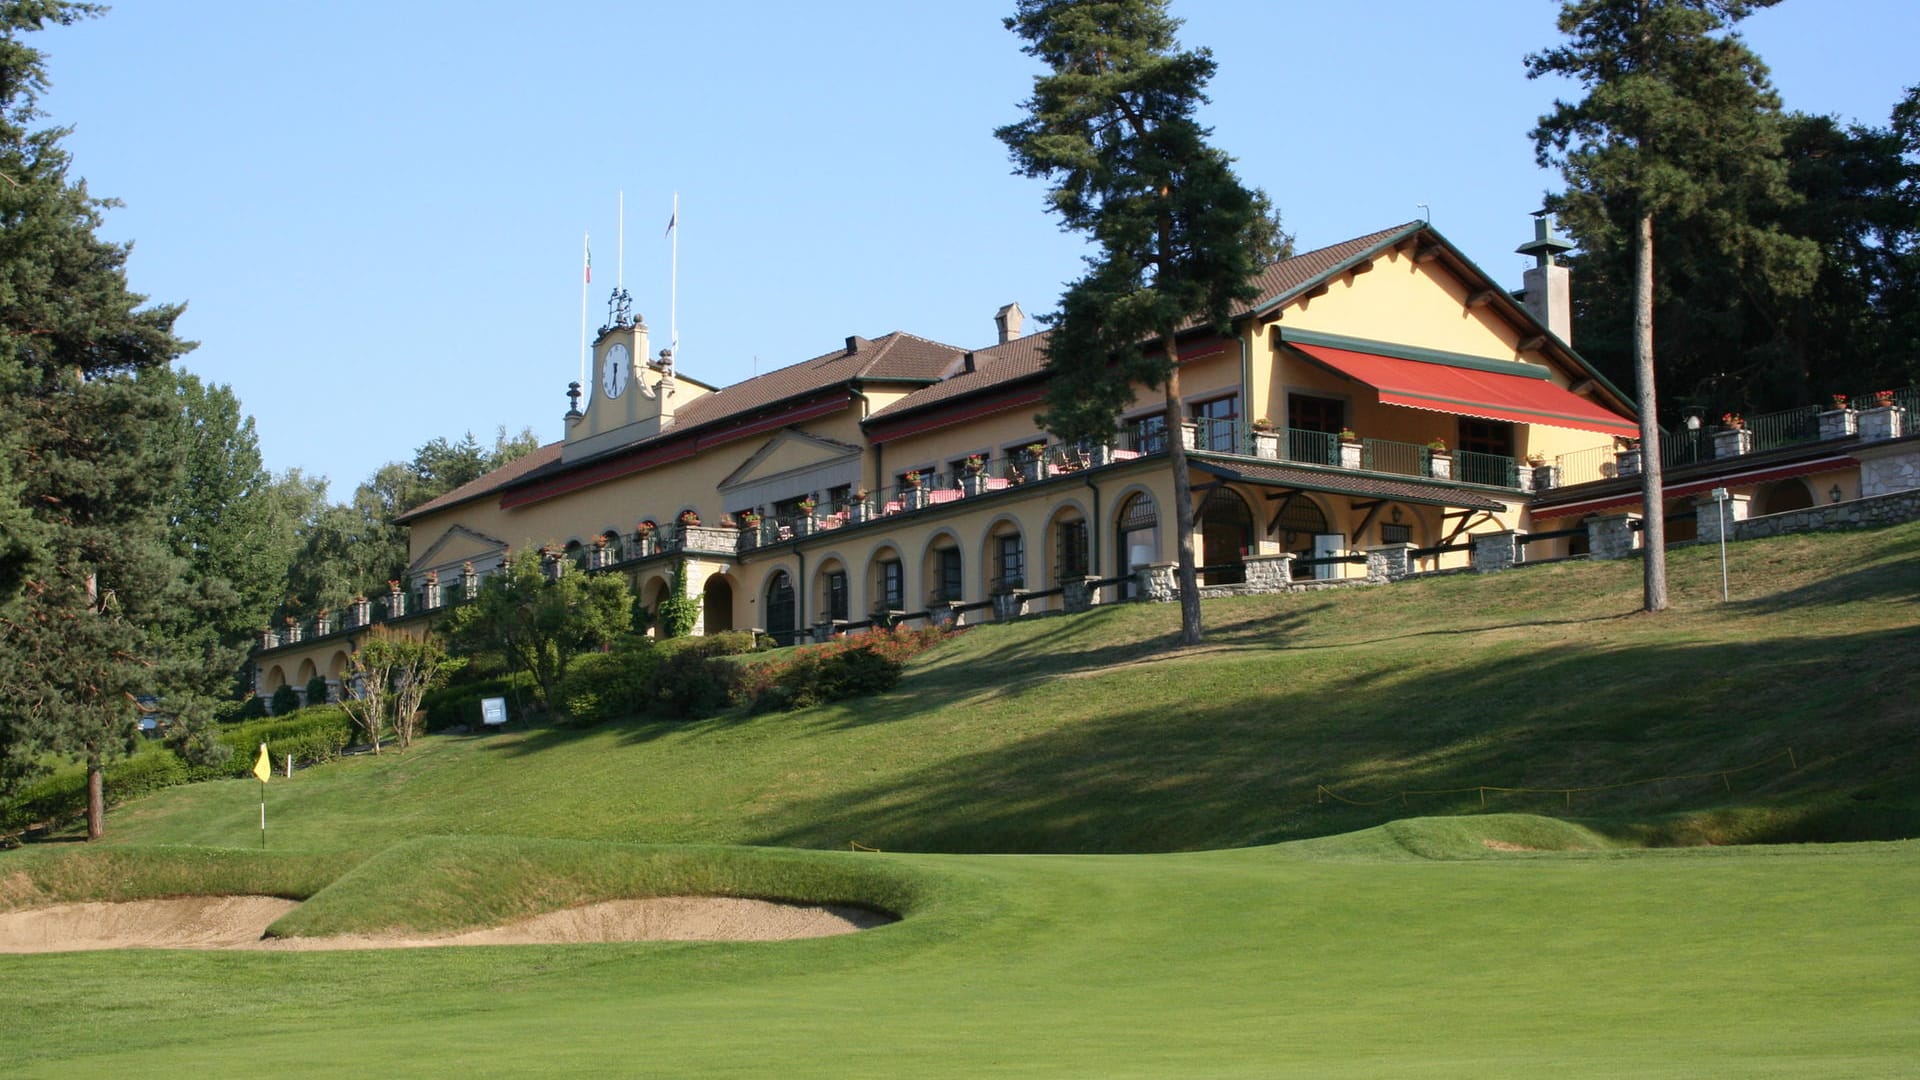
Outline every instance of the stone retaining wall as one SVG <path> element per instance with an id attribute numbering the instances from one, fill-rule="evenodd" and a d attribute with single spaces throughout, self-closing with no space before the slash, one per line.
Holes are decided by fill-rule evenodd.
<path id="1" fill-rule="evenodd" d="M 1801 532 L 1881 526 L 1920 520 L 1920 489 L 1728 522 L 1728 538 L 1738 540 L 1763 538 Z"/>

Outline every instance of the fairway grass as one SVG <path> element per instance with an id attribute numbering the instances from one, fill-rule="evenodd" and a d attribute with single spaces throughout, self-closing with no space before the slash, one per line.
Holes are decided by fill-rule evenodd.
<path id="1" fill-rule="evenodd" d="M 6 1076 L 206 1075 L 1143 1076 L 1465 1076 L 1561 1074 L 1627 1077 L 1908 1076 L 1920 1050 L 1914 1007 L 1920 1000 L 1920 843 L 1619 852 L 1511 852 L 1485 846 L 1449 820 L 1269 848 L 1158 856 L 778 855 L 872 868 L 877 880 L 909 881 L 920 894 L 904 922 L 846 937 L 766 944 L 630 944 L 264 955 L 145 952 L 0 957 L 0 1007 L 10 1019 L 0 1065 Z M 521 864 L 643 861 L 656 853 L 621 845 L 526 843 Z M 453 841 L 420 841 L 378 875 L 398 889 L 412 864 L 430 881 L 461 854 Z M 1511 818 L 1489 818 L 1483 840 L 1527 834 L 1580 838 Z M 1474 858 L 1424 859 L 1414 851 L 1451 848 Z M 506 862 L 513 842 L 487 841 L 494 864 Z"/>

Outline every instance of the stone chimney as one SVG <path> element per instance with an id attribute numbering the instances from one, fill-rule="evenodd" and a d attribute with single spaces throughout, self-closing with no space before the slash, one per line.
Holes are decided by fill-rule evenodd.
<path id="1" fill-rule="evenodd" d="M 1519 254 L 1534 255 L 1537 264 L 1525 272 L 1523 279 L 1523 304 L 1536 319 L 1564 343 L 1572 344 L 1570 286 L 1570 271 L 1556 260 L 1558 255 L 1573 248 L 1573 243 L 1553 234 L 1551 214 L 1544 209 L 1534 212 L 1535 238 L 1515 249 Z"/>
<path id="2" fill-rule="evenodd" d="M 1023 313 L 1016 301 L 1000 308 L 994 317 L 998 332 L 998 344 L 1004 345 L 1022 336 Z"/>

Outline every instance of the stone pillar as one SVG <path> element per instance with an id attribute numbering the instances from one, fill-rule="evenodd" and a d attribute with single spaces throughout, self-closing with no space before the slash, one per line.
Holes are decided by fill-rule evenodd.
<path id="1" fill-rule="evenodd" d="M 1339 464 L 1341 468 L 1357 470 L 1363 467 L 1363 443 L 1356 441 L 1341 441 L 1339 445 Z"/>
<path id="2" fill-rule="evenodd" d="M 287 617 L 283 639 L 285 643 L 292 644 L 300 642 L 303 636 L 301 625 L 294 617 Z"/>
<path id="3" fill-rule="evenodd" d="M 278 647 L 280 643 L 277 634 L 270 628 L 264 628 L 259 633 L 259 648 L 263 650 L 270 650 Z"/>
<path id="4" fill-rule="evenodd" d="M 1905 435 L 1905 409 L 1896 405 L 1885 405 L 1859 411 L 1858 430 L 1862 440 L 1881 440 L 1899 438 Z"/>
<path id="5" fill-rule="evenodd" d="M 1027 594 L 1020 591 L 997 593 L 991 597 L 996 621 L 1008 621 L 1027 614 L 1028 606 Z"/>
<path id="6" fill-rule="evenodd" d="M 1184 449 L 1191 451 L 1199 449 L 1199 422 L 1194 420 L 1184 420 L 1180 426 L 1181 430 L 1180 435 Z"/>
<path id="7" fill-rule="evenodd" d="M 437 610 L 443 605 L 442 588 L 436 574 L 429 574 L 423 589 L 423 606 L 425 610 Z"/>
<path id="8" fill-rule="evenodd" d="M 1430 474 L 1433 479 L 1450 480 L 1453 472 L 1452 467 L 1453 461 L 1451 453 L 1440 451 L 1429 451 Z"/>
<path id="9" fill-rule="evenodd" d="M 969 473 L 962 476 L 960 485 L 963 496 L 971 497 L 985 493 L 987 489 L 987 478 L 984 473 Z"/>
<path id="10" fill-rule="evenodd" d="M 389 581 L 390 591 L 388 613 L 388 619 L 402 617 L 406 612 L 406 595 L 398 580 Z"/>
<path id="11" fill-rule="evenodd" d="M 1368 580 L 1379 582 L 1392 582 L 1407 577 L 1411 571 L 1411 552 L 1416 549 L 1414 544 L 1402 542 L 1366 548 Z"/>
<path id="12" fill-rule="evenodd" d="M 1751 432 L 1743 428 L 1717 430 L 1713 434 L 1714 458 L 1724 458 L 1749 454 L 1752 449 L 1753 437 Z"/>
<path id="13" fill-rule="evenodd" d="M 1821 439 L 1835 439 L 1855 434 L 1858 429 L 1858 413 L 1849 407 L 1820 412 L 1818 416 L 1818 432 Z"/>
<path id="14" fill-rule="evenodd" d="M 1517 560 L 1516 532 L 1510 529 L 1496 532 L 1472 534 L 1470 556 L 1472 569 L 1477 573 L 1487 573 L 1501 571 L 1511 568 Z M 1371 558 L 1368 566 L 1371 572 Z"/>
<path id="15" fill-rule="evenodd" d="M 332 632 L 333 619 L 327 610 L 322 610 L 316 614 L 314 628 L 315 637 L 323 637 Z"/>
<path id="16" fill-rule="evenodd" d="M 1268 431 L 1255 431 L 1252 436 L 1254 455 L 1260 458 L 1272 460 L 1279 460 L 1279 437 L 1276 432 Z"/>
<path id="17" fill-rule="evenodd" d="M 1721 505 L 1709 495 L 1697 496 L 1694 502 L 1697 512 L 1697 540 L 1717 544 L 1722 538 L 1723 527 Z M 1747 495 L 1730 493 L 1724 507 L 1724 523 L 1725 539 L 1736 539 L 1738 523 L 1746 520 L 1750 514 L 1751 497 Z"/>
<path id="18" fill-rule="evenodd" d="M 918 510 L 928 505 L 928 496 L 924 486 L 910 486 L 902 493 L 904 506 L 908 510 Z"/>
<path id="19" fill-rule="evenodd" d="M 356 596 L 350 607 L 351 617 L 350 627 L 363 627 L 371 623 L 371 602 L 366 596 Z"/>
<path id="20" fill-rule="evenodd" d="M 1243 561 L 1245 586 L 1249 593 L 1277 593 L 1289 591 L 1292 584 L 1291 564 L 1295 556 L 1290 553 L 1248 555 Z"/>
<path id="21" fill-rule="evenodd" d="M 1135 599 L 1147 602 L 1167 602 L 1177 599 L 1179 595 L 1177 565 L 1173 563 L 1160 563 L 1138 567 L 1134 572 L 1136 578 Z"/>
<path id="22" fill-rule="evenodd" d="M 1543 492 L 1551 490 L 1559 486 L 1559 471 L 1556 465 L 1541 464 L 1530 467 L 1522 472 L 1530 472 L 1532 477 L 1532 491 L 1537 492 Z"/>
<path id="23" fill-rule="evenodd" d="M 1100 579 L 1090 576 L 1062 580 L 1063 605 L 1068 613 L 1084 612 L 1094 606 L 1097 598 L 1095 583 Z"/>
<path id="24" fill-rule="evenodd" d="M 1620 513 L 1590 519 L 1587 523 L 1590 558 L 1597 560 L 1619 559 L 1632 555 L 1640 546 L 1642 534 L 1636 526 L 1642 516 L 1637 513 Z"/>
<path id="25" fill-rule="evenodd" d="M 478 588 L 478 576 L 471 562 L 463 564 L 461 587 L 464 599 L 471 600 L 477 596 Z"/>
<path id="26" fill-rule="evenodd" d="M 1114 448 L 1110 443 L 1100 442 L 1092 446 L 1090 463 L 1091 467 L 1098 467 L 1110 464 L 1115 460 L 1113 454 Z"/>
<path id="27" fill-rule="evenodd" d="M 1642 452 L 1638 447 L 1616 451 L 1616 467 L 1615 476 L 1621 478 L 1637 476 L 1641 474 Z"/>

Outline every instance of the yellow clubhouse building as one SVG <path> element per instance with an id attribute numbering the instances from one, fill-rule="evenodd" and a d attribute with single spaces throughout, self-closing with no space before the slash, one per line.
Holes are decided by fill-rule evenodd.
<path id="1" fill-rule="evenodd" d="M 401 516 L 411 533 L 409 580 L 348 609 L 265 633 L 255 659 L 259 694 L 324 674 L 336 691 L 358 634 L 371 622 L 426 620 L 463 597 L 513 550 L 543 549 L 553 572 L 623 573 L 650 612 L 681 575 L 702 610 L 696 633 L 752 628 L 788 642 L 905 619 L 980 621 L 1162 594 L 1171 587 L 1174 547 L 1167 440 L 1180 437 L 1190 449 L 1198 558 L 1207 587 L 1223 591 L 1363 577 L 1384 551 L 1400 572 L 1466 567 L 1475 538 L 1529 528 L 1530 500 L 1553 485 L 1554 461 L 1638 434 L 1630 400 L 1570 349 L 1562 243 L 1538 231 L 1524 301 L 1490 279 L 1427 223 L 1412 222 L 1285 259 L 1258 277 L 1259 299 L 1235 312 L 1230 334 L 1195 328 L 1180 340 L 1183 430 L 1165 431 L 1161 392 L 1143 386 L 1106 445 L 1063 445 L 1035 427 L 1048 379 L 1044 333 L 1023 335 L 1018 305 L 1000 310 L 995 344 L 971 350 L 902 333 L 849 338 L 829 352 L 727 387 L 710 386 L 651 350 L 647 328 L 616 305 L 595 343 L 586 405 L 568 412 L 566 437 Z"/>

